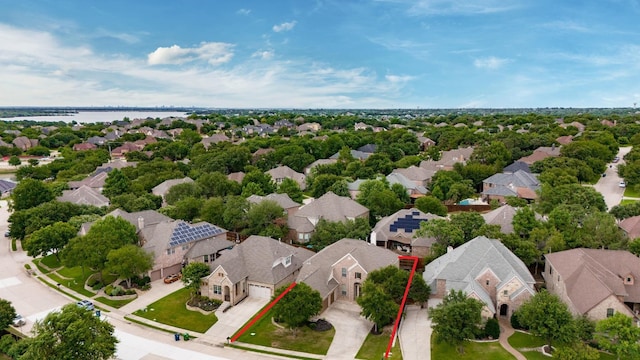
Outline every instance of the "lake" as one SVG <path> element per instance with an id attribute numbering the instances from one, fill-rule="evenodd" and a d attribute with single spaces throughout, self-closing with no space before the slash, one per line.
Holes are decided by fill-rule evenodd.
<path id="1" fill-rule="evenodd" d="M 7 121 L 32 120 L 35 121 L 50 121 L 54 122 L 59 121 L 70 122 L 75 121 L 79 123 L 96 123 L 116 121 L 127 117 L 132 120 L 138 118 L 151 118 L 180 117 L 186 117 L 186 113 L 182 112 L 168 111 L 87 111 L 80 111 L 80 112 L 66 116 L 33 116 L 9 118 L 0 118 L 0 120 Z"/>

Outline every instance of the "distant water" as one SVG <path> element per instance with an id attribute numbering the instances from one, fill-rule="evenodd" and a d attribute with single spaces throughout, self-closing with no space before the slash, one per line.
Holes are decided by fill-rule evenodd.
<path id="1" fill-rule="evenodd" d="M 186 117 L 186 113 L 182 112 L 162 111 L 153 112 L 145 111 L 80 111 L 80 112 L 66 116 L 33 116 L 9 118 L 0 118 L 0 120 L 7 121 L 32 120 L 37 121 L 59 121 L 70 122 L 75 121 L 79 123 L 97 123 L 123 120 L 123 118 L 127 117 L 132 120 L 138 118 L 151 118 L 180 117 Z"/>

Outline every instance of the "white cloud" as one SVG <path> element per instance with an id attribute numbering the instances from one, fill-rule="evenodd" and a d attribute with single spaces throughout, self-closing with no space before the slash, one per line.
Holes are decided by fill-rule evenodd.
<path id="1" fill-rule="evenodd" d="M 297 21 L 293 20 L 295 21 L 280 23 L 282 24 L 274 25 L 273 28 L 272 28 L 274 32 L 278 32 L 289 31 L 293 29 L 297 23 Z"/>
<path id="2" fill-rule="evenodd" d="M 241 15 L 245 15 L 245 16 L 250 14 L 251 12 L 251 10 L 249 9 L 242 8 L 237 11 L 237 14 Z"/>
<path id="3" fill-rule="evenodd" d="M 140 40 L 138 36 L 132 34 L 126 33 L 121 33 L 115 32 L 100 28 L 100 29 L 97 30 L 97 36 L 110 37 L 124 42 L 129 44 L 133 44 L 139 42 Z"/>
<path id="4" fill-rule="evenodd" d="M 261 51 L 257 51 L 252 54 L 252 57 L 259 58 L 263 60 L 268 60 L 272 59 L 274 55 L 274 51 L 272 50 L 259 50 Z"/>
<path id="5" fill-rule="evenodd" d="M 228 62 L 233 56 L 232 45 L 227 43 L 215 42 L 202 42 L 199 47 L 191 48 L 183 48 L 178 45 L 174 45 L 170 47 L 159 47 L 153 52 L 148 55 L 148 62 L 150 65 L 173 64 L 181 64 L 197 60 L 204 60 L 212 65 L 216 65 Z"/>
<path id="6" fill-rule="evenodd" d="M 509 11 L 521 6 L 519 0 L 475 0 L 471 1 L 467 0 L 376 0 L 381 2 L 398 3 L 408 6 L 408 15 L 448 15 L 452 14 L 463 15 L 488 14 Z"/>
<path id="7" fill-rule="evenodd" d="M 474 60 L 474 66 L 478 68 L 485 69 L 495 70 L 500 68 L 510 61 L 509 59 L 504 59 L 491 56 L 490 57 L 478 58 Z"/>
<path id="8" fill-rule="evenodd" d="M 403 75 L 402 76 L 398 75 L 386 75 L 385 77 L 387 81 L 394 84 L 398 84 L 405 83 L 409 81 L 414 79 L 414 77 L 413 76 Z"/>

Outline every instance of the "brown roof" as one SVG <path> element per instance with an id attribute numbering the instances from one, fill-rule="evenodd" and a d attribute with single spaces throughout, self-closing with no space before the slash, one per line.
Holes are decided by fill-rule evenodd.
<path id="1" fill-rule="evenodd" d="M 640 302 L 640 258 L 627 251 L 617 250 L 589 249 L 579 248 L 544 255 L 547 261 L 562 278 L 565 284 L 567 295 L 577 311 L 584 314 L 604 300 L 612 295 L 623 298 L 625 302 Z M 634 280 L 633 285 L 625 285 L 622 280 L 630 275 Z"/>
<path id="2" fill-rule="evenodd" d="M 337 195 L 332 192 L 327 192 L 326 194 L 308 204 L 302 206 L 295 215 L 297 217 L 312 218 L 317 219 L 324 218 L 325 220 L 334 222 L 368 216 L 369 209 L 365 207 L 353 200 L 347 197 L 342 197 Z"/>
<path id="3" fill-rule="evenodd" d="M 629 238 L 632 239 L 640 238 L 640 216 L 633 216 L 635 217 L 630 217 L 621 221 L 619 227 L 623 229 Z"/>

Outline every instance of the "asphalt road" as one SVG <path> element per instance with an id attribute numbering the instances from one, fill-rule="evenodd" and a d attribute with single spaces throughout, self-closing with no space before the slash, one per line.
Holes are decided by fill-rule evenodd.
<path id="1" fill-rule="evenodd" d="M 618 155 L 621 160 L 617 163 L 611 163 L 605 172 L 606 176 L 600 178 L 598 182 L 594 185 L 594 189 L 601 193 L 603 196 L 608 209 L 610 210 L 613 206 L 617 205 L 621 202 L 625 189 L 620 187 L 619 184 L 622 179 L 618 176 L 617 169 L 617 165 L 624 164 L 623 156 L 631 151 L 632 147 L 623 147 L 619 149 Z"/>

